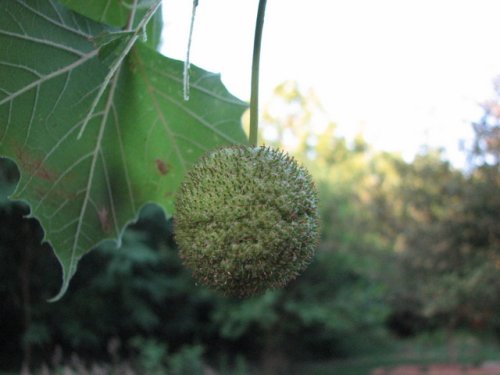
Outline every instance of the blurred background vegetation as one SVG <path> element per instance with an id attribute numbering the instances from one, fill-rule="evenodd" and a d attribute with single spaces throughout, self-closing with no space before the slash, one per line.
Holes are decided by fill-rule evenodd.
<path id="1" fill-rule="evenodd" d="M 261 143 L 285 148 L 306 166 L 314 176 L 320 196 L 322 235 L 316 258 L 303 275 L 282 290 L 271 291 L 249 300 L 228 299 L 195 284 L 180 262 L 172 233 L 173 224 L 156 206 L 145 206 L 137 223 L 126 229 L 120 250 L 107 242 L 84 257 L 67 295 L 57 303 L 46 303 L 60 288 L 60 268 L 48 244 L 41 244 L 42 232 L 36 220 L 25 218 L 29 211 L 23 203 L 6 200 L 18 179 L 16 166 L 0 158 L 0 372 L 46 374 L 61 368 L 69 373 L 208 374 L 247 374 L 316 373 L 363 374 L 374 366 L 409 361 L 480 361 L 500 359 L 500 86 L 496 85 L 498 96 L 483 104 L 484 114 L 474 125 L 475 140 L 467 152 L 470 162 L 465 170 L 455 169 L 438 150 L 423 148 L 413 161 L 406 161 L 399 155 L 374 150 L 360 135 L 350 142 L 336 134 L 336 125 L 328 120 L 315 93 L 302 91 L 295 82 L 285 82 L 276 89 L 275 96 L 266 106 L 261 129 Z"/>

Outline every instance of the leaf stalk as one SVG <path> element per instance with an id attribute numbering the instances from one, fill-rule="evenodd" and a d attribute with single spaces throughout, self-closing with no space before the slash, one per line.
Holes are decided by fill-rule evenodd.
<path id="1" fill-rule="evenodd" d="M 250 113 L 250 128 L 249 141 L 252 146 L 257 146 L 258 132 L 258 108 L 259 86 L 260 55 L 261 49 L 262 32 L 263 28 L 266 4 L 268 0 L 260 0 L 257 15 L 254 41 L 252 65 L 251 86 Z"/>

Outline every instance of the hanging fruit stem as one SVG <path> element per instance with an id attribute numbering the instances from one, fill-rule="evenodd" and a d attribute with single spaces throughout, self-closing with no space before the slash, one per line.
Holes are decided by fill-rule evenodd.
<path id="1" fill-rule="evenodd" d="M 257 146 L 258 130 L 258 107 L 259 85 L 259 74 L 260 56 L 262 32 L 264 21 L 265 9 L 267 0 L 260 0 L 259 3 L 255 32 L 252 65 L 251 88 L 250 111 L 250 128 L 249 141 L 252 146 Z"/>

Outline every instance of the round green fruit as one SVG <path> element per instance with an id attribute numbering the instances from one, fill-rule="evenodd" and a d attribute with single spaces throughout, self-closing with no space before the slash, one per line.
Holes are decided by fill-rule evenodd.
<path id="1" fill-rule="evenodd" d="M 176 201 L 175 236 L 183 262 L 192 272 L 195 279 L 227 295 L 243 297 L 261 293 L 267 289 L 281 287 L 300 273 L 312 259 L 318 240 L 317 193 L 309 173 L 291 157 L 280 151 L 266 147 L 233 146 L 219 149 L 206 155 L 189 171 L 179 191 Z"/>

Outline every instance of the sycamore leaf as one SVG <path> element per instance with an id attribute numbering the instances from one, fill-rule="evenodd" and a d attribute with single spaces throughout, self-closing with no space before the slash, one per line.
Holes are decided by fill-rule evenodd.
<path id="1" fill-rule="evenodd" d="M 107 64 L 98 57 L 98 48 L 93 41 L 98 34 L 117 31 L 79 15 L 51 0 L 0 0 L 0 129 L 0 154 L 15 161 L 20 171 L 20 180 L 11 198 L 25 201 L 44 230 L 44 240 L 50 243 L 63 268 L 62 288 L 56 299 L 64 294 L 82 256 L 105 239 L 119 240 L 126 225 L 137 218 L 139 210 L 147 203 L 153 202 L 163 207 L 167 215 L 172 215 L 174 195 L 186 171 L 205 151 L 228 144 L 246 143 L 240 119 L 246 105 L 228 93 L 217 76 L 192 66 L 191 100 L 187 102 L 182 99 L 182 63 L 162 56 L 139 42 L 133 48 L 129 38 L 120 51 L 132 50 L 119 66 Z"/>
<path id="2" fill-rule="evenodd" d="M 134 19 L 131 26 L 135 28 L 147 11 L 153 4 L 155 0 L 61 0 L 61 2 L 71 9 L 79 13 L 96 21 L 114 26 L 120 28 L 125 28 L 135 3 Z M 162 19 L 162 13 L 160 8 L 146 27 L 146 33 L 147 39 L 146 44 L 154 49 L 158 48 L 161 39 Z"/>

